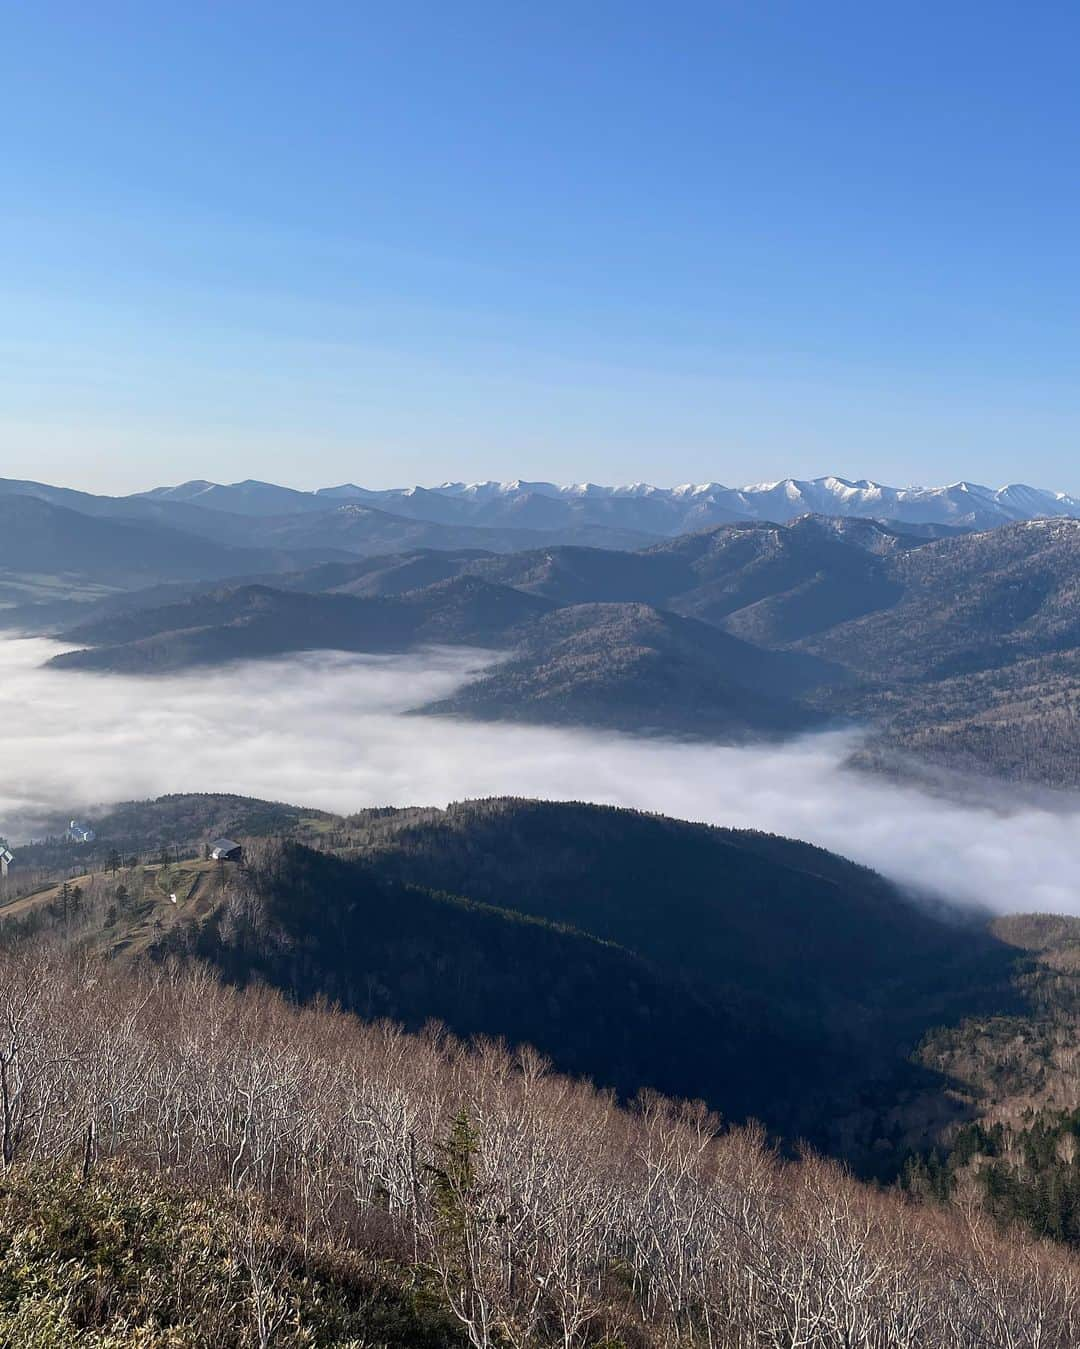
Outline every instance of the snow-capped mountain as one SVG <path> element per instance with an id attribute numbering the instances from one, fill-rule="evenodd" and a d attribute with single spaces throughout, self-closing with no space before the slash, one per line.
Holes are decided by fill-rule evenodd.
<path id="1" fill-rule="evenodd" d="M 406 518 L 444 524 L 540 529 L 586 524 L 634 530 L 662 537 L 735 520 L 767 520 L 782 523 L 808 513 L 844 517 L 865 517 L 912 524 L 940 524 L 982 529 L 1017 520 L 1060 517 L 1080 518 L 1080 499 L 1016 483 L 996 489 L 964 481 L 941 487 L 892 487 L 872 481 L 827 476 L 809 480 L 787 479 L 735 488 L 712 482 L 663 488 L 643 483 L 609 486 L 587 482 L 564 485 L 543 481 L 444 482 L 438 486 L 372 490 L 351 483 L 307 493 L 251 481 L 227 486 L 199 482 L 144 494 L 158 501 L 171 500 L 246 515 L 287 515 L 355 503 Z"/>

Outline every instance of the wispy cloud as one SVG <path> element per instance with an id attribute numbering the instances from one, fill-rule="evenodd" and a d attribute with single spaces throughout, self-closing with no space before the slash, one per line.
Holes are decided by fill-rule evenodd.
<path id="1" fill-rule="evenodd" d="M 993 805 L 956 803 L 845 769 L 853 738 L 823 734 L 782 746 L 723 748 L 613 735 L 402 716 L 402 711 L 448 695 L 486 659 L 482 652 L 440 651 L 405 657 L 366 659 L 325 653 L 155 679 L 87 675 L 40 668 L 57 647 L 42 640 L 0 639 L 0 833 L 25 836 L 49 816 L 122 799 L 198 790 L 238 792 L 344 812 L 371 805 L 438 804 L 467 797 L 508 794 L 614 803 L 732 826 L 757 828 L 819 843 L 922 890 L 1003 910 L 1080 911 L 1079 803 L 1064 798 L 1060 809 L 1012 805 L 1006 793 Z"/>

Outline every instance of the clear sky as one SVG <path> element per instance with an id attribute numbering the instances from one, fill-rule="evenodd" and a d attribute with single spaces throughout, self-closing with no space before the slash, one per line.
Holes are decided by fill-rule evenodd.
<path id="1" fill-rule="evenodd" d="M 310 487 L 349 479 L 374 486 L 480 477 L 739 482 L 830 472 L 895 482 L 1022 481 L 1080 491 L 1080 7 L 1072 0 L 1021 3 L 623 0 L 319 2 L 15 0 L 5 7 L 0 53 L 0 472 L 117 492 L 194 477 L 261 477 Z"/>

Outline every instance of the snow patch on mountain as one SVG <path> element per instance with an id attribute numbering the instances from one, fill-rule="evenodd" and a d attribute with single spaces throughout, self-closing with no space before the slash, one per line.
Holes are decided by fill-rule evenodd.
<path id="1" fill-rule="evenodd" d="M 142 494 L 151 498 L 192 502 L 207 508 L 244 513 L 285 513 L 324 508 L 347 502 L 374 505 L 387 512 L 440 523 L 465 523 L 514 527 L 553 527 L 563 522 L 623 528 L 663 536 L 740 520 L 786 523 L 805 514 L 872 518 L 903 524 L 937 524 L 976 529 L 1039 518 L 1080 518 L 1080 498 L 1015 482 L 996 489 L 965 480 L 938 487 L 893 487 L 867 479 L 853 480 L 829 475 L 809 480 L 790 478 L 733 488 L 717 482 L 685 483 L 667 489 L 643 482 L 607 486 L 587 481 L 565 484 L 526 480 L 446 481 L 436 486 L 368 489 L 350 483 L 306 493 L 251 481 L 226 486 L 198 481 Z"/>

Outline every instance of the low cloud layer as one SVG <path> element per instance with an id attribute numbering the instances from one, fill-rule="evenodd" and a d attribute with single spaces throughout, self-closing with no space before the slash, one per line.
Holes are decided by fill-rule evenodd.
<path id="1" fill-rule="evenodd" d="M 821 734 L 781 747 L 726 748 L 589 733 L 401 716 L 404 710 L 450 694 L 484 660 L 483 653 L 435 652 L 419 656 L 365 659 L 327 653 L 177 676 L 147 679 L 44 670 L 41 663 L 60 648 L 43 640 L 0 638 L 0 833 L 23 838 L 56 812 L 83 810 L 99 803 L 196 790 L 230 791 L 347 813 L 370 805 L 442 804 L 458 798 L 508 794 L 604 802 L 737 827 L 752 827 L 810 840 L 874 867 L 895 879 L 962 902 L 982 902 L 1002 911 L 1047 910 L 1080 913 L 1080 803 L 1063 799 L 1060 809 L 997 807 L 954 803 L 844 769 L 853 737 Z"/>

